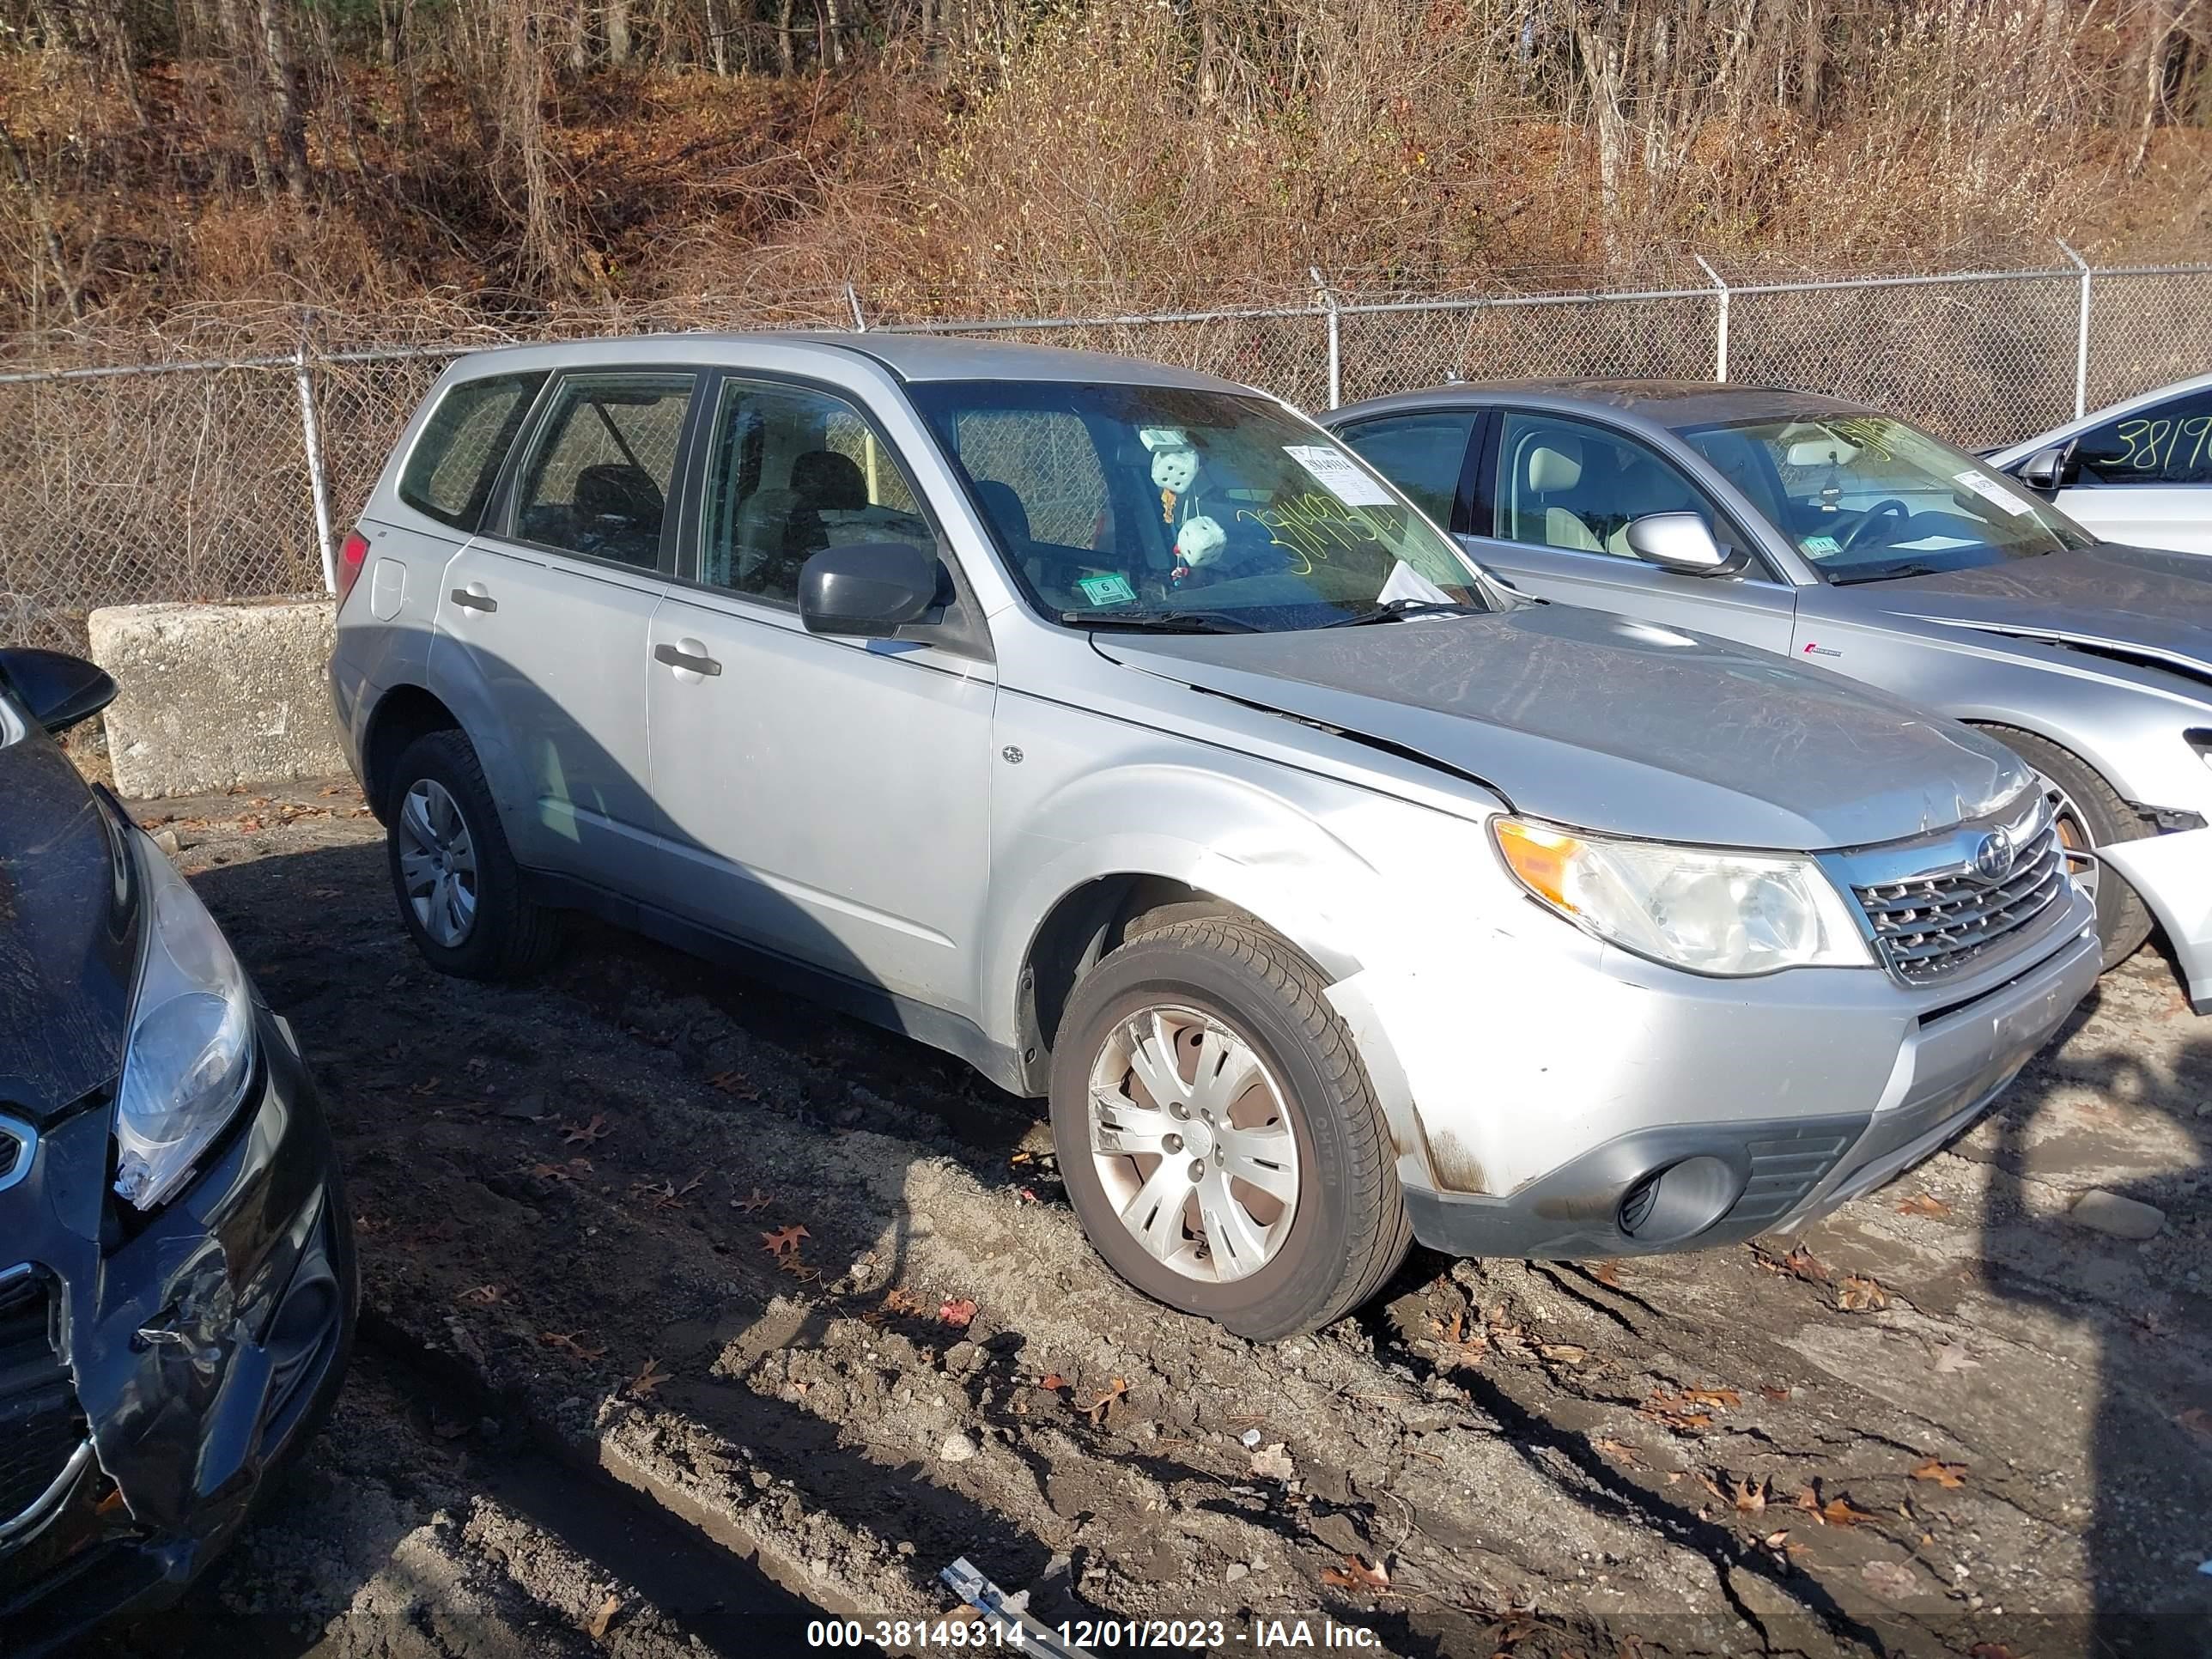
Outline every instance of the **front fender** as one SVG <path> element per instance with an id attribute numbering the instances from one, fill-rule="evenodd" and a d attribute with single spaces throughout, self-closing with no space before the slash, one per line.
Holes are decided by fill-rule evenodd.
<path id="1" fill-rule="evenodd" d="M 1322 968 L 1376 1086 L 1408 1177 L 1430 1182 L 1413 1096 L 1389 1035 L 1346 985 L 1376 962 L 1405 968 L 1414 933 L 1480 957 L 1498 933 L 1498 904 L 1521 908 L 1489 851 L 1480 819 L 1501 804 L 1470 796 L 1465 817 L 1188 739 L 1132 728 L 1113 732 L 1109 755 L 1097 756 L 1094 726 L 1091 757 L 1049 729 L 1051 711 L 1017 744 L 1027 764 L 1001 768 L 994 796 L 991 915 L 983 931 L 982 1002 L 995 1040 L 1019 1044 L 1024 974 L 1042 928 L 1065 900 L 1100 879 L 1139 875 L 1175 880 L 1238 906 L 1285 937 Z"/>

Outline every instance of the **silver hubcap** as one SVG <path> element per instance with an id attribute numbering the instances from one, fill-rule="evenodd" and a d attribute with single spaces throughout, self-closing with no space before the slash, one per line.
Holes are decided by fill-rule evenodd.
<path id="1" fill-rule="evenodd" d="M 472 839 L 458 805 L 445 787 L 430 779 L 417 779 L 405 793 L 395 830 L 404 892 L 416 921 L 428 936 L 442 946 L 455 947 L 466 939 L 473 927 L 477 907 L 477 864 Z"/>
<path id="2" fill-rule="evenodd" d="M 1291 1231 L 1299 1191 L 1297 1141 L 1281 1090 L 1248 1041 L 1215 1018 L 1180 1006 L 1161 1006 L 1138 1012 L 1109 1036 L 1094 1060 L 1090 1079 L 1091 1149 L 1097 1173 L 1125 1229 L 1149 1255 L 1183 1276 L 1206 1283 L 1244 1278 L 1273 1259 Z"/>

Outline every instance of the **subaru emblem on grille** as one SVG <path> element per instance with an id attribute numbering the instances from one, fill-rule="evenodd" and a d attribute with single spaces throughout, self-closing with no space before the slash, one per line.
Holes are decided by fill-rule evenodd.
<path id="1" fill-rule="evenodd" d="M 2000 882 L 2012 872 L 2015 854 L 2012 836 L 2004 829 L 1997 829 L 1985 836 L 1976 848 L 1972 859 L 1973 872 L 1983 881 L 1992 884 Z"/>

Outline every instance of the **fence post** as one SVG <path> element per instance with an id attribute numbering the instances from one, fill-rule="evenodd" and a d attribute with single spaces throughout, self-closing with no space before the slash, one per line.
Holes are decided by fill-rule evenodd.
<path id="1" fill-rule="evenodd" d="M 1310 266 L 1310 274 L 1317 291 L 1319 305 L 1326 318 L 1327 338 L 1327 409 L 1334 410 L 1341 405 L 1340 317 L 1337 301 L 1317 266 Z"/>
<path id="2" fill-rule="evenodd" d="M 864 332 L 867 331 L 867 325 L 854 284 L 848 281 L 845 284 L 845 293 L 853 314 L 854 331 Z"/>
<path id="3" fill-rule="evenodd" d="M 1729 380 L 1729 341 L 1731 293 L 1728 285 L 1711 264 L 1701 255 L 1692 255 L 1695 260 L 1718 292 L 1717 307 L 1715 380 L 1724 384 Z"/>
<path id="4" fill-rule="evenodd" d="M 2078 418 L 2086 412 L 2086 392 L 2090 335 L 2092 268 L 2082 257 L 2062 239 L 2056 239 L 2057 246 L 2080 271 L 2080 289 L 2077 325 L 2077 349 L 2074 414 Z"/>
<path id="5" fill-rule="evenodd" d="M 294 358 L 295 381 L 301 410 L 303 443 L 313 507 L 316 532 L 325 593 L 336 594 L 335 562 L 329 493 L 319 415 L 307 356 L 308 325 L 304 324 Z"/>

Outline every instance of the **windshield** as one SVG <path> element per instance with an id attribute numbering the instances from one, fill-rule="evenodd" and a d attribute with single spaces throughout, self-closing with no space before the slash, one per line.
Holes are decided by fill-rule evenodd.
<path id="1" fill-rule="evenodd" d="M 1838 585 L 1967 568 L 2089 546 L 2094 538 L 2005 476 L 1905 422 L 1880 415 L 1841 415 L 1721 423 L 1680 428 L 1683 438 L 1735 484 L 1794 544 L 1824 580 Z"/>
<path id="2" fill-rule="evenodd" d="M 1158 626 L 1223 631 L 1284 631 L 1350 619 L 1416 614 L 1432 607 L 1490 608 L 1474 565 L 1392 487 L 1323 433 L 1260 397 L 1154 386 L 979 381 L 917 384 L 909 392 L 957 466 L 1030 600 L 1049 618 L 1080 626 Z"/>

